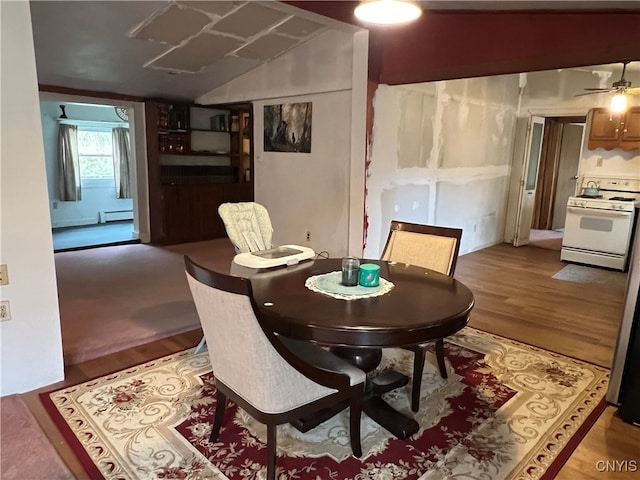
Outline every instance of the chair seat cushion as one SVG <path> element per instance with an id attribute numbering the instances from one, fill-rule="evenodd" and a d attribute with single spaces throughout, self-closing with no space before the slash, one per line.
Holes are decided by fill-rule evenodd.
<path id="1" fill-rule="evenodd" d="M 365 382 L 366 378 L 365 372 L 356 367 L 339 357 L 315 344 L 306 341 L 302 341 L 281 336 L 279 336 L 280 341 L 291 351 L 296 355 L 314 366 L 321 369 L 339 374 L 345 374 L 349 376 L 351 386 Z"/>

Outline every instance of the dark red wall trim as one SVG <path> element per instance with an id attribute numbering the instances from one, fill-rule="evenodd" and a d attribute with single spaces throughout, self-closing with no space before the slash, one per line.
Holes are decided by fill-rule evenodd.
<path id="1" fill-rule="evenodd" d="M 370 29 L 370 61 L 381 62 L 369 67 L 369 81 L 392 84 L 402 84 L 533 71 L 621 62 L 625 60 L 640 60 L 640 9 L 587 11 L 426 11 L 416 22 L 407 25 L 388 27 L 371 27 L 356 20 L 353 11 L 358 2 L 346 1 L 286 1 L 285 3 L 347 23 Z"/>
<path id="2" fill-rule="evenodd" d="M 434 12 L 423 15 L 416 23 L 384 33 L 380 83 L 398 84 L 513 73 L 609 63 L 640 59 L 640 13 L 492 13 L 443 13 Z"/>

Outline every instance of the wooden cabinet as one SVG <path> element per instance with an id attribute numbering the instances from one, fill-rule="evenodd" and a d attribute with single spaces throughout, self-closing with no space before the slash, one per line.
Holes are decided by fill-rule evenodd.
<path id="1" fill-rule="evenodd" d="M 251 135 L 251 108 L 240 108 L 208 107 L 190 104 L 173 103 L 162 100 L 149 100 L 145 106 L 146 120 L 151 242 L 157 244 L 171 244 L 198 241 L 227 236 L 217 210 L 222 202 L 253 201 L 253 184 L 252 180 L 253 158 L 250 150 L 246 153 L 242 153 L 242 141 L 244 130 L 239 127 L 235 132 L 231 122 L 234 116 L 248 124 L 249 128 L 246 132 Z"/>
<path id="2" fill-rule="evenodd" d="M 592 113 L 591 126 L 589 134 L 588 148 L 591 150 L 598 148 L 602 148 L 606 150 L 618 149 L 629 150 L 640 148 L 640 107 L 631 107 L 625 113 L 619 114 L 611 114 L 607 108 L 599 108 L 593 109 Z"/>

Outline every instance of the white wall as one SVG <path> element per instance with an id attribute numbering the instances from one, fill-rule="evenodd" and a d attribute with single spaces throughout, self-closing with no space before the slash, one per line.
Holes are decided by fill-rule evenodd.
<path id="1" fill-rule="evenodd" d="M 375 114 L 366 200 L 369 227 L 364 255 L 370 258 L 378 258 L 384 245 L 391 220 L 397 220 L 462 228 L 461 254 L 502 242 L 506 204 L 507 187 L 510 170 L 514 121 L 516 117 L 518 90 L 518 76 L 510 75 L 401 86 L 380 85 L 374 99 Z"/>
<path id="2" fill-rule="evenodd" d="M 333 256 L 340 256 L 350 253 L 360 255 L 362 251 L 362 232 L 364 205 L 364 180 L 365 160 L 364 128 L 366 115 L 367 33 L 326 32 L 276 59 L 197 99 L 197 103 L 214 104 L 251 100 L 254 104 L 254 198 L 269 210 L 274 230 L 273 244 L 293 243 L 310 246 L 317 251 L 327 251 Z M 271 152 L 263 152 L 263 105 L 312 101 L 312 145 L 310 154 Z M 306 231 L 311 231 L 311 242 L 306 241 Z"/>
<path id="3" fill-rule="evenodd" d="M 0 150 L 1 187 L 0 198 L 0 262 L 8 265 L 10 285 L 0 287 L 0 298 L 10 301 L 12 320 L 0 323 L 1 367 L 0 395 L 28 391 L 63 379 L 63 359 L 51 230 L 48 206 L 42 132 L 41 128 L 33 40 L 28 2 L 0 2 L 1 68 L 3 73 L 1 87 L 1 130 L 2 140 Z"/>
<path id="4" fill-rule="evenodd" d="M 196 103 L 205 104 L 218 104 L 243 101 L 304 95 L 310 93 L 330 92 L 351 89 L 352 85 L 351 71 L 353 58 L 353 33 L 330 31 L 315 37 L 291 51 L 227 83 L 196 99 Z"/>
<path id="5" fill-rule="evenodd" d="M 291 243 L 310 246 L 316 251 L 327 251 L 333 256 L 343 256 L 347 254 L 349 226 L 349 172 L 351 91 L 344 91 L 254 102 L 255 181 L 255 199 L 268 209 L 274 228 L 273 243 L 278 245 Z M 310 154 L 299 153 L 263 152 L 263 105 L 299 102 L 312 102 L 312 138 Z M 306 231 L 311 232 L 311 241 L 306 242 Z"/>
<path id="6" fill-rule="evenodd" d="M 100 210 L 133 210 L 133 199 L 117 199 L 115 181 L 97 180 L 82 181 L 82 200 L 75 202 L 60 201 L 57 180 L 58 167 L 57 160 L 58 152 L 57 148 L 60 107 L 60 102 L 42 101 L 40 104 L 48 185 L 49 201 L 52 227 L 63 227 L 98 223 Z M 74 120 L 114 122 L 122 122 L 116 115 L 113 107 L 70 103 L 64 103 L 66 107 L 65 111 L 68 118 Z"/>

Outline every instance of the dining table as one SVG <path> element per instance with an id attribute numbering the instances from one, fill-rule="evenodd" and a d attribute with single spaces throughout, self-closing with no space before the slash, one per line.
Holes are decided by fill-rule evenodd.
<path id="1" fill-rule="evenodd" d="M 318 258 L 293 265 L 261 270 L 234 266 L 231 273 L 250 278 L 253 298 L 258 317 L 263 327 L 286 337 L 314 342 L 325 347 L 368 373 L 367 389 L 363 406 L 364 412 L 398 438 L 407 438 L 419 431 L 419 425 L 412 416 L 395 410 L 382 398 L 383 394 L 408 383 L 408 377 L 396 371 L 375 372 L 382 358 L 382 349 L 426 343 L 454 334 L 467 325 L 474 302 L 474 295 L 463 283 L 449 276 L 427 269 L 402 263 L 363 259 L 359 261 L 380 266 L 380 285 L 374 288 L 357 287 L 352 290 L 340 285 L 341 258 Z M 311 419 L 301 419 L 297 427 L 304 432 L 337 412 L 328 411 Z"/>

